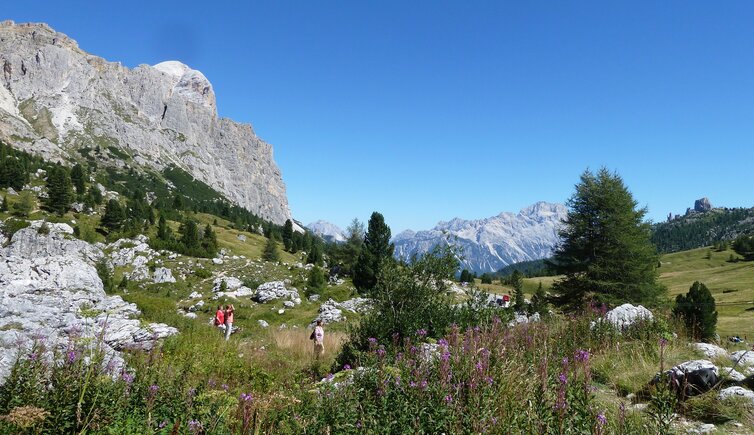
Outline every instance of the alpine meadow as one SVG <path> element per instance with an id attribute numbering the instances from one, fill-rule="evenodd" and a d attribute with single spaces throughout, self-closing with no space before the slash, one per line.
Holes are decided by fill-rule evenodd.
<path id="1" fill-rule="evenodd" d="M 168 1 L 157 4 L 137 0 L 120 9 L 94 3 L 73 8 L 67 2 L 11 2 L 0 25 L 0 420 L 0 434 L 593 434 L 754 434 L 754 205 L 750 201 L 751 123 L 752 5 L 736 0 L 725 5 L 645 2 L 536 5 L 516 2 L 369 3 L 258 2 L 234 5 Z"/>

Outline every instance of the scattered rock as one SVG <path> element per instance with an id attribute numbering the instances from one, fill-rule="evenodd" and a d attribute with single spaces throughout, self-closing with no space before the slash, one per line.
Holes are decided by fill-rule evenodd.
<path id="1" fill-rule="evenodd" d="M 607 312 L 605 316 L 606 321 L 612 324 L 619 330 L 624 330 L 640 320 L 653 320 L 653 315 L 651 311 L 640 305 L 636 306 L 626 303 Z"/>
<path id="2" fill-rule="evenodd" d="M 205 304 L 206 303 L 202 300 L 199 301 L 188 308 L 189 313 L 190 312 L 194 312 L 198 310 L 204 306 Z"/>
<path id="3" fill-rule="evenodd" d="M 719 396 L 720 400 L 725 400 L 734 397 L 742 397 L 749 400 L 754 406 L 754 391 L 748 390 L 742 387 L 738 386 L 732 386 L 724 389 L 720 391 Z"/>
<path id="4" fill-rule="evenodd" d="M 71 210 L 72 208 L 75 212 L 79 213 L 83 212 L 86 208 L 84 204 L 76 202 L 71 204 Z"/>
<path id="5" fill-rule="evenodd" d="M 159 267 L 154 270 L 153 281 L 155 283 L 175 283 L 176 279 L 174 278 L 170 269 L 162 267 Z"/>
<path id="6" fill-rule="evenodd" d="M 320 295 L 318 294 L 311 294 L 308 298 L 309 301 L 311 302 L 315 302 L 319 300 L 320 299 Z"/>
<path id="7" fill-rule="evenodd" d="M 281 281 L 272 281 L 260 285 L 257 289 L 252 298 L 256 301 L 262 303 L 266 303 L 272 300 L 283 299 L 288 299 L 293 300 L 299 298 L 298 292 L 295 288 L 287 289 L 285 283 Z"/>
<path id="8" fill-rule="evenodd" d="M 248 239 L 247 238 L 244 234 L 239 234 L 237 237 L 238 240 L 242 242 L 244 242 Z"/>
<path id="9" fill-rule="evenodd" d="M 215 265 L 220 265 L 224 263 L 224 261 L 222 259 L 218 258 L 213 258 L 212 261 Z"/>
<path id="10" fill-rule="evenodd" d="M 730 359 L 734 364 L 738 363 L 741 366 L 754 366 L 754 351 L 748 350 L 742 350 L 734 352 L 730 355 Z"/>
<path id="11" fill-rule="evenodd" d="M 189 295 L 189 299 L 194 299 L 201 298 L 203 297 L 201 293 L 194 291 Z"/>
<path id="12" fill-rule="evenodd" d="M 727 355 L 727 351 L 724 349 L 716 345 L 707 343 L 694 343 L 690 345 L 692 346 L 704 354 L 708 358 L 713 358 Z"/>
<path id="13" fill-rule="evenodd" d="M 292 308 L 296 306 L 295 305 L 293 301 L 290 301 L 288 300 L 283 302 L 284 307 L 288 308 Z"/>
<path id="14" fill-rule="evenodd" d="M 743 382 L 746 377 L 741 373 L 731 368 L 723 368 L 719 371 L 721 371 L 721 376 L 727 378 L 736 382 L 741 382 L 742 380 Z"/>
<path id="15" fill-rule="evenodd" d="M 222 277 L 216 278 L 213 282 L 213 287 L 212 292 L 219 292 L 223 281 L 225 282 L 227 290 L 234 290 L 239 288 L 243 286 L 243 282 L 238 278 L 229 276 L 227 277 Z"/>
<path id="16" fill-rule="evenodd" d="M 268 328 L 269 326 L 268 322 L 264 321 L 266 320 L 259 319 L 258 322 L 259 326 L 263 328 Z"/>
<path id="17" fill-rule="evenodd" d="M 283 314 L 285 313 L 285 309 L 279 309 L 278 312 L 278 314 Z"/>
<path id="18" fill-rule="evenodd" d="M 339 307 L 346 310 L 356 313 L 362 313 L 367 311 L 372 308 L 372 300 L 365 298 L 358 297 L 339 303 Z"/>
<path id="19" fill-rule="evenodd" d="M 518 324 L 527 323 L 532 323 L 540 321 L 540 317 L 539 313 L 535 313 L 528 317 L 525 313 L 514 313 L 514 318 L 508 324 L 509 327 L 512 327 Z"/>
<path id="20" fill-rule="evenodd" d="M 16 191 L 11 187 L 8 187 L 7 191 L 7 195 L 14 196 L 18 195 Z"/>
<path id="21" fill-rule="evenodd" d="M 319 307 L 319 314 L 312 323 L 316 323 L 317 320 L 321 320 L 325 324 L 343 321 L 342 312 L 338 303 L 332 299 L 329 299 Z"/>
<path id="22" fill-rule="evenodd" d="M 705 393 L 711 389 L 717 384 L 719 377 L 719 372 L 718 367 L 708 360 L 693 360 L 679 364 L 664 373 L 668 376 L 672 388 L 677 391 L 682 391 L 685 397 L 690 397 Z M 652 384 L 660 382 L 659 374 L 653 379 Z"/>
<path id="23" fill-rule="evenodd" d="M 710 423 L 706 424 L 700 424 L 699 426 L 687 429 L 686 433 L 691 434 L 708 434 L 716 431 L 717 429 L 714 424 L 708 424 Z"/>

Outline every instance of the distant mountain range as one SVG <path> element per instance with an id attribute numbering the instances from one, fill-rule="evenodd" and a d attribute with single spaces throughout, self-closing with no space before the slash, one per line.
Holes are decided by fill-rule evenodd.
<path id="1" fill-rule="evenodd" d="M 510 264 L 550 257 L 559 239 L 557 231 L 561 223 L 567 216 L 567 208 L 562 204 L 539 202 L 523 209 L 518 213 L 504 212 L 490 218 L 475 220 L 465 220 L 457 218 L 447 222 L 441 222 L 432 229 L 418 232 L 407 230 L 393 237 L 396 258 L 408 258 L 415 254 L 421 254 L 427 252 L 439 244 L 451 244 L 460 248 L 463 256 L 461 267 L 477 273 L 494 272 Z"/>
<path id="2" fill-rule="evenodd" d="M 316 235 L 329 242 L 344 242 L 347 238 L 343 230 L 336 225 L 323 220 L 319 220 L 306 225 L 306 228 L 313 232 Z"/>

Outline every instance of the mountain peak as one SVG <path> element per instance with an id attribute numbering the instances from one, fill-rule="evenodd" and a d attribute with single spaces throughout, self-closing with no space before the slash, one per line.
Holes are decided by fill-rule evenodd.
<path id="1" fill-rule="evenodd" d="M 328 241 L 343 242 L 347 240 L 347 238 L 343 230 L 336 225 L 324 220 L 318 220 L 307 225 L 306 226 L 310 231 Z"/>

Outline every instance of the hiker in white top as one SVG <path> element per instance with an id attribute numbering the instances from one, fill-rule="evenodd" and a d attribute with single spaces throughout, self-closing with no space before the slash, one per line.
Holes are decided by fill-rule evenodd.
<path id="1" fill-rule="evenodd" d="M 316 325 L 312 334 L 312 338 L 314 341 L 314 350 L 315 358 L 318 359 L 323 355 L 324 351 L 324 331 L 321 320 L 317 320 Z"/>

